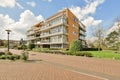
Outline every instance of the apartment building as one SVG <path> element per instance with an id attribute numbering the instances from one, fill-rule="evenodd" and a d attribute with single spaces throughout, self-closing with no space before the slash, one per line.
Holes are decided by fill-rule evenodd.
<path id="1" fill-rule="evenodd" d="M 37 45 L 35 46 L 46 48 L 69 48 L 70 44 L 72 41 L 73 40 L 81 40 L 83 44 L 84 47 L 85 45 L 85 39 L 86 33 L 85 35 L 86 30 L 85 27 L 73 13 L 68 9 L 63 9 L 65 10 L 62 10 L 56 14 L 52 16 L 44 21 L 37 24 L 31 27 L 27 32 L 28 43 L 31 42 L 35 44 Z"/>

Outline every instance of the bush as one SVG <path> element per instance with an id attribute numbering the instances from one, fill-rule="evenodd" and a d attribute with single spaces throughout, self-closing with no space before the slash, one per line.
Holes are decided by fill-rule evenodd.
<path id="1" fill-rule="evenodd" d="M 21 47 L 23 50 L 27 49 L 27 46 L 25 45 L 21 45 Z"/>
<path id="2" fill-rule="evenodd" d="M 79 51 L 82 50 L 82 44 L 80 40 L 73 40 L 70 45 L 70 51 L 73 52 Z"/>
<path id="3" fill-rule="evenodd" d="M 32 51 L 39 52 L 41 52 L 41 48 L 33 48 Z"/>
<path id="4" fill-rule="evenodd" d="M 31 43 L 28 45 L 28 47 L 31 51 L 33 48 L 35 48 L 35 44 Z"/>
<path id="5" fill-rule="evenodd" d="M 0 59 L 6 59 L 6 55 L 2 55 L 1 54 Z"/>
<path id="6" fill-rule="evenodd" d="M 27 46 L 23 44 L 23 45 L 18 46 L 18 50 L 24 49 L 23 50 L 27 49 Z"/>
<path id="7" fill-rule="evenodd" d="M 13 54 L 9 51 L 5 50 L 5 54 L 7 55 L 11 55 Z"/>
<path id="8" fill-rule="evenodd" d="M 0 52 L 0 56 L 2 55 L 6 55 L 5 54 L 4 52 Z"/>
<path id="9" fill-rule="evenodd" d="M 98 48 L 84 48 L 81 50 L 86 51 L 98 51 Z M 100 50 L 102 50 L 101 47 Z"/>
<path id="10" fill-rule="evenodd" d="M 9 58 L 9 60 L 15 60 L 15 56 L 14 55 L 10 55 Z"/>
<path id="11" fill-rule="evenodd" d="M 23 48 L 20 46 L 18 46 L 18 50 L 21 50 Z"/>
<path id="12" fill-rule="evenodd" d="M 19 55 L 13 54 L 15 55 L 12 55 L 15 59 L 16 60 L 20 59 L 21 56 Z"/>
<path id="13" fill-rule="evenodd" d="M 73 53 L 69 51 L 68 51 L 63 52 L 67 55 L 73 55 Z"/>
<path id="14" fill-rule="evenodd" d="M 26 59 L 27 61 L 29 57 L 29 53 L 26 51 L 24 51 L 20 54 L 22 54 L 21 57 L 21 59 L 26 61 Z"/>
<path id="15" fill-rule="evenodd" d="M 92 53 L 86 52 L 76 52 L 75 55 L 78 56 L 84 56 L 89 57 L 93 57 Z"/>

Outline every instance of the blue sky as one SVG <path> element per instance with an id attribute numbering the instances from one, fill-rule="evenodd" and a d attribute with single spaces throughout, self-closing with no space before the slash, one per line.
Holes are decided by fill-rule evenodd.
<path id="1" fill-rule="evenodd" d="M 82 23 L 86 25 L 87 29 L 87 38 L 91 38 L 92 36 L 92 31 L 96 26 L 101 25 L 106 31 L 107 32 L 113 27 L 115 20 L 116 17 L 120 16 L 120 9 L 119 11 L 120 4 L 119 6 L 120 0 L 0 0 L 0 39 L 6 39 L 6 36 L 5 29 L 12 29 L 11 38 L 11 39 L 15 39 L 26 38 L 26 30 L 32 26 L 30 25 L 32 25 L 40 21 L 44 20 L 49 17 L 53 15 L 59 11 L 60 10 L 65 8 L 69 8 L 81 21 Z"/>

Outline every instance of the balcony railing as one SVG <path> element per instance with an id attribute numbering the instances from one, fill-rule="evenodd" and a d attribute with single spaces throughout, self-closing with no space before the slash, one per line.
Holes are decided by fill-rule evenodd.
<path id="1" fill-rule="evenodd" d="M 35 44 L 40 44 L 38 45 L 42 44 L 40 45 L 45 44 L 64 44 L 62 43 L 67 44 L 69 43 L 67 42 L 63 42 L 62 40 L 60 41 L 51 41 L 53 42 L 47 41 L 39 41 Z"/>
<path id="2" fill-rule="evenodd" d="M 67 31 L 66 33 L 62 32 L 57 32 L 55 33 L 50 34 L 42 35 L 39 37 L 42 38 L 53 36 L 63 34 L 68 35 Z"/>
<path id="3" fill-rule="evenodd" d="M 27 33 L 27 35 L 31 35 L 36 33 L 33 31 L 31 31 Z"/>
<path id="4" fill-rule="evenodd" d="M 57 26 L 63 24 L 67 26 L 67 22 L 63 22 L 63 20 L 60 20 L 60 21 L 56 23 L 49 26 L 45 26 L 41 27 L 40 31 L 46 30 Z"/>

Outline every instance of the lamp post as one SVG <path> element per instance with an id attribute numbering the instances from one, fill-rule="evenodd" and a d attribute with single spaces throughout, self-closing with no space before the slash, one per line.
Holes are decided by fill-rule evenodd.
<path id="1" fill-rule="evenodd" d="M 9 30 L 6 30 L 6 31 L 8 35 L 8 53 L 9 51 L 9 35 L 11 31 L 12 30 L 7 29 Z"/>

